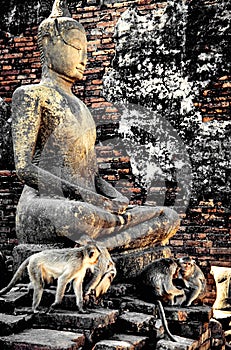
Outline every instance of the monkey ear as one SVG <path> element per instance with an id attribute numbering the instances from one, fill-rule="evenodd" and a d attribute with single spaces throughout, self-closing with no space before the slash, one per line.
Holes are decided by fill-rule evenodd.
<path id="1" fill-rule="evenodd" d="M 89 258 L 93 258 L 96 254 L 97 248 L 95 247 L 91 246 L 87 248 L 87 253 L 89 257 Z"/>
<path id="2" fill-rule="evenodd" d="M 88 252 L 89 258 L 92 258 L 95 254 L 95 249 L 89 249 Z"/>

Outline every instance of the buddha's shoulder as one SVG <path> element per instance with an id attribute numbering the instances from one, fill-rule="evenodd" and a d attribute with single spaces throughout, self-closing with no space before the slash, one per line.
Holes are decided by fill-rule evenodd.
<path id="1" fill-rule="evenodd" d="M 40 84 L 23 85 L 19 87 L 15 90 L 13 94 L 13 98 L 26 96 L 31 98 L 48 99 L 48 100 L 57 99 L 58 96 L 60 96 L 60 93 L 53 87 L 47 86 L 40 83 Z"/>

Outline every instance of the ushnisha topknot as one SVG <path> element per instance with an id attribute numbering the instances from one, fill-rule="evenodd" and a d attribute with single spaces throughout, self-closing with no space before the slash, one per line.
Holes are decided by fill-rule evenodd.
<path id="1" fill-rule="evenodd" d="M 53 4 L 52 11 L 49 17 L 51 18 L 64 17 L 71 17 L 71 15 L 68 9 L 66 2 L 66 0 L 55 0 Z"/>
<path id="2" fill-rule="evenodd" d="M 47 18 L 40 23 L 38 30 L 38 45 L 40 52 L 42 66 L 46 60 L 45 55 L 46 43 L 44 43 L 44 38 L 49 38 L 49 40 L 54 41 L 58 37 L 63 36 L 63 33 L 71 29 L 76 29 L 85 34 L 85 30 L 83 26 L 79 22 L 72 18 L 67 6 L 66 0 L 55 0 L 52 9 L 51 13 L 48 18 Z"/>

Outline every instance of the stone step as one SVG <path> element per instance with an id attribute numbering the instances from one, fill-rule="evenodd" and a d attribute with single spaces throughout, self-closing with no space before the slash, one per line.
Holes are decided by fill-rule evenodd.
<path id="1" fill-rule="evenodd" d="M 171 306 L 164 306 L 166 317 L 168 319 L 170 319 L 182 322 L 185 321 L 196 321 L 200 320 L 202 322 L 209 322 L 209 321 L 213 316 L 213 312 L 212 308 L 208 306 L 203 305 L 201 306 L 179 307 Z"/>
<path id="2" fill-rule="evenodd" d="M 52 330 L 46 328 L 42 329 L 33 329 L 25 330 L 20 333 L 2 337 L 0 339 L 0 348 L 6 350 L 43 350 L 47 349 L 52 350 L 76 350 L 82 348 L 85 342 L 85 338 L 83 334 L 72 332 Z"/>
<path id="3" fill-rule="evenodd" d="M 210 335 L 205 333 L 208 331 L 208 324 L 213 314 L 211 307 L 205 306 L 193 306 L 191 307 L 164 307 L 165 312 L 169 327 L 170 331 L 175 334 L 179 336 L 183 335 L 188 338 L 194 339 L 198 339 L 201 344 L 205 336 L 210 338 Z"/>
<path id="4" fill-rule="evenodd" d="M 183 337 L 175 336 L 175 337 L 177 340 L 177 342 L 175 342 L 168 340 L 162 339 L 157 342 L 155 350 L 199 350 L 197 341 Z M 206 349 L 208 350 L 210 348 Z"/>
<path id="5" fill-rule="evenodd" d="M 13 333 L 17 333 L 23 330 L 24 329 L 29 328 L 32 324 L 32 315 L 11 315 L 0 313 L 0 336 L 8 335 Z"/>
<path id="6" fill-rule="evenodd" d="M 96 343 L 93 349 L 94 350 L 138 350 L 143 348 L 147 345 L 148 338 L 143 336 L 130 335 L 126 334 L 117 334 L 107 340 L 101 340 L 100 342 Z"/>
<path id="7" fill-rule="evenodd" d="M 69 330 L 84 329 L 93 330 L 105 328 L 109 326 L 114 325 L 118 317 L 118 310 L 110 310 L 99 308 L 92 310 L 88 313 L 79 313 L 78 311 L 74 311 L 61 309 L 57 309 L 50 313 L 47 312 L 47 308 L 40 308 L 38 313 L 33 314 L 33 322 L 34 326 L 39 327 L 47 327 L 53 329 L 60 329 L 64 330 L 69 329 Z M 32 312 L 30 307 L 15 308 L 15 313 L 18 315 L 27 313 L 28 315 Z"/>
<path id="8" fill-rule="evenodd" d="M 24 286 L 21 290 L 21 285 L 17 285 L 10 291 L 6 294 L 1 296 L 0 301 L 1 312 L 11 312 L 16 307 L 20 305 L 26 305 L 30 302 L 30 298 L 32 300 L 29 294 L 28 295 L 28 291 Z"/>
<path id="9" fill-rule="evenodd" d="M 127 310 L 133 312 L 139 312 L 152 315 L 157 315 L 158 308 L 156 304 L 152 303 L 149 303 L 135 297 L 131 296 L 127 296 L 120 299 L 121 303 L 120 304 L 120 308 L 123 310 Z"/>
<path id="10" fill-rule="evenodd" d="M 60 329 L 66 329 L 64 328 L 73 329 L 91 329 L 91 330 L 108 326 L 115 323 L 118 316 L 118 311 L 116 310 L 97 309 L 93 310 L 89 313 L 83 314 L 76 311 L 70 311 L 61 309 L 57 309 L 54 313 L 39 313 L 35 315 L 35 323 L 41 326 L 46 325 L 57 327 Z"/>
<path id="11" fill-rule="evenodd" d="M 117 328 L 118 326 L 117 331 L 118 331 L 122 333 L 130 333 L 138 335 L 145 335 L 151 338 L 152 339 L 158 339 L 164 335 L 164 331 L 161 320 L 156 318 L 155 316 L 142 313 L 132 312 L 126 312 L 124 313 L 118 317 Z"/>

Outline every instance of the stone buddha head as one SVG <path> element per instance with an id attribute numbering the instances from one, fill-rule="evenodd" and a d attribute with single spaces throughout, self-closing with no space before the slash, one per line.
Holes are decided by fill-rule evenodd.
<path id="1" fill-rule="evenodd" d="M 50 16 L 41 23 L 38 30 L 38 45 L 40 50 L 43 73 L 43 78 L 47 75 L 49 70 L 55 72 L 71 81 L 82 79 L 87 59 L 87 43 L 85 30 L 81 24 L 72 18 L 67 8 L 65 1 L 59 0 L 55 0 Z"/>

